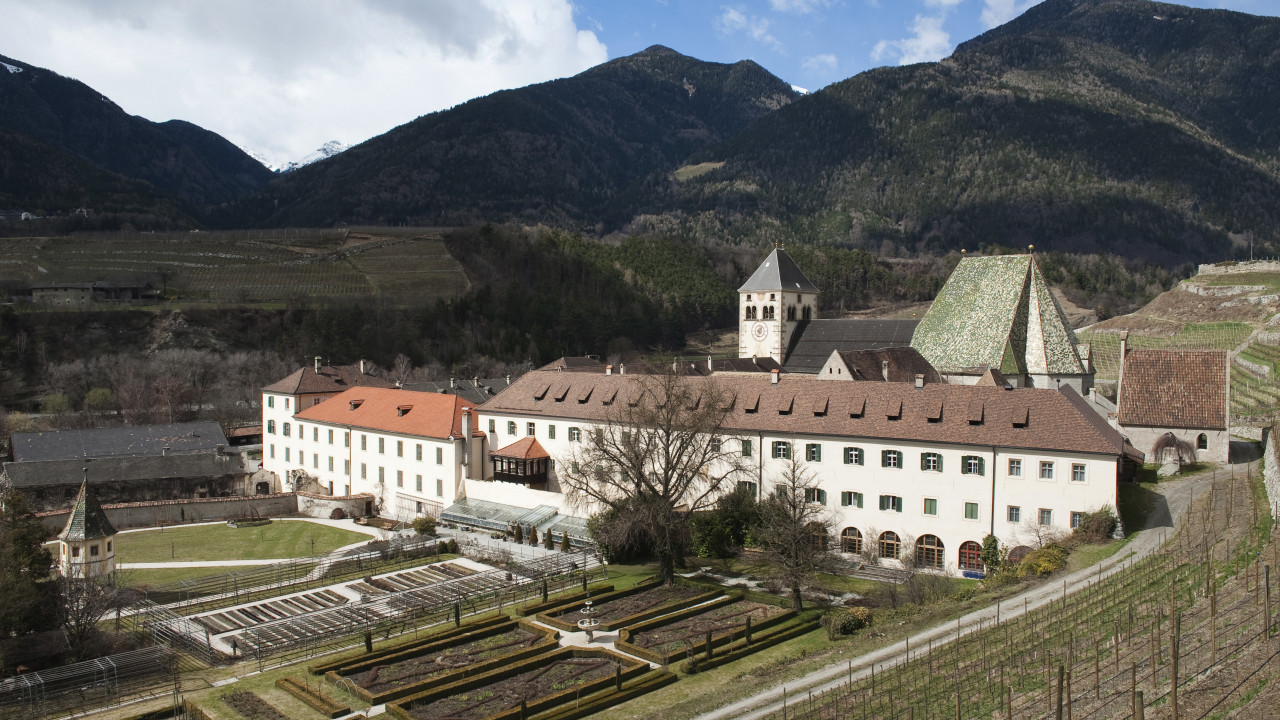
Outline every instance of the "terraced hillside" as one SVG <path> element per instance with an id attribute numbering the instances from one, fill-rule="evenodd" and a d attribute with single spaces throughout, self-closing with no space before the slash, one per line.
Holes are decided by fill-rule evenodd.
<path id="1" fill-rule="evenodd" d="M 1268 424 L 1280 409 L 1280 261 L 1258 261 L 1202 266 L 1200 273 L 1161 295 L 1133 314 L 1115 317 L 1077 332 L 1082 342 L 1090 343 L 1099 382 L 1104 386 L 1118 377 L 1120 332 L 1129 331 L 1128 347 L 1160 349 L 1221 349 L 1232 353 L 1232 424 Z"/>
<path id="2" fill-rule="evenodd" d="M 373 231 L 279 229 L 203 233 L 122 233 L 9 239 L 0 248 L 0 283 L 14 290 L 38 284 L 105 282 L 117 284 L 150 284 L 171 299 L 187 302 L 275 303 L 295 298 L 355 298 L 379 295 L 394 302 L 456 297 L 468 286 L 461 265 L 451 256 L 439 234 L 418 232 L 397 234 L 393 228 Z"/>

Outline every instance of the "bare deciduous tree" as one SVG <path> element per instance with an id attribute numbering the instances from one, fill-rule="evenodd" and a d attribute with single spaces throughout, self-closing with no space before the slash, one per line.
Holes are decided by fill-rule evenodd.
<path id="1" fill-rule="evenodd" d="M 102 636 L 100 622 L 127 602 L 126 593 L 110 577 L 70 578 L 59 578 L 60 609 L 63 628 L 73 657 L 79 661 L 100 655 Z"/>
<path id="2" fill-rule="evenodd" d="M 724 424 L 732 408 L 732 395 L 713 378 L 679 376 L 675 371 L 631 378 L 596 427 L 586 430 L 566 462 L 560 463 L 561 483 L 571 501 L 580 507 L 610 510 L 597 526 L 604 546 L 622 547 L 639 545 L 651 550 L 659 561 L 659 577 L 666 583 L 672 582 L 676 563 L 683 558 L 689 546 L 689 515 L 710 507 L 745 469 L 741 456 L 741 439 L 724 436 Z"/>
<path id="3" fill-rule="evenodd" d="M 755 534 L 762 546 L 765 558 L 773 568 L 778 580 L 790 589 L 794 609 L 799 610 L 803 607 L 802 590 L 819 572 L 835 570 L 835 559 L 829 550 L 831 530 L 834 524 L 834 516 L 822 503 L 822 491 L 814 475 L 793 451 L 772 490 L 759 505 L 760 522 Z"/>

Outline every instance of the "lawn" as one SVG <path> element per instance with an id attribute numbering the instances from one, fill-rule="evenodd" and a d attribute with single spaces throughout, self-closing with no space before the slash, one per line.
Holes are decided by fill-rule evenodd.
<path id="1" fill-rule="evenodd" d="M 127 569 L 118 571 L 121 583 L 131 586 L 153 586 L 198 578 L 204 578 L 212 574 L 221 573 L 241 572 L 256 569 L 262 566 L 221 566 L 219 567 L 197 567 L 193 568 L 183 567 L 168 569 Z"/>
<path id="2" fill-rule="evenodd" d="M 116 540 L 117 562 L 124 563 L 291 558 L 323 554 L 343 546 L 371 539 L 365 534 L 304 521 L 277 521 L 268 525 L 255 527 L 233 528 L 223 524 L 176 527 L 122 534 Z"/>

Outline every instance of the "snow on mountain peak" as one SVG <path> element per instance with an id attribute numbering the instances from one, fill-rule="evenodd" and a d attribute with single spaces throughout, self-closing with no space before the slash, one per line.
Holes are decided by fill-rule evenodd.
<path id="1" fill-rule="evenodd" d="M 806 95 L 810 94 L 809 90 L 799 86 L 792 84 L 791 89 L 799 94 Z"/>
<path id="2" fill-rule="evenodd" d="M 20 67 L 8 64 L 9 63 L 0 62 L 0 64 L 10 72 L 8 73 L 14 74 L 23 72 L 24 69 Z"/>
<path id="3" fill-rule="evenodd" d="M 272 171 L 278 173 L 286 173 L 338 154 L 351 147 L 337 140 L 332 140 L 325 143 L 318 149 L 295 161 L 284 161 L 274 160 L 263 153 L 240 145 L 240 149 Z"/>

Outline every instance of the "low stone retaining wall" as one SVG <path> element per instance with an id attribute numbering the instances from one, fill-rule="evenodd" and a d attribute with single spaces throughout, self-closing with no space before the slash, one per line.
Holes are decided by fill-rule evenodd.
<path id="1" fill-rule="evenodd" d="M 367 504 L 373 501 L 373 495 L 325 496 L 291 492 L 276 494 L 109 504 L 102 505 L 107 517 L 118 530 L 134 528 L 177 525 L 191 523 L 228 520 L 250 516 L 272 517 L 303 516 L 327 519 L 331 517 L 335 508 L 343 510 L 344 517 L 363 515 Z M 70 509 L 36 513 L 38 517 L 51 535 L 60 532 L 65 525 Z"/>

